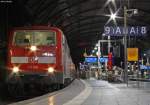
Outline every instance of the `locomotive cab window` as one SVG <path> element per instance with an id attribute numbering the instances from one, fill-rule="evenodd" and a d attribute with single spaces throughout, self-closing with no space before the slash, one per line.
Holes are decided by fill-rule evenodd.
<path id="1" fill-rule="evenodd" d="M 22 30 L 24 31 L 19 30 L 21 31 L 16 31 L 14 34 L 13 40 L 13 44 L 17 46 L 21 46 L 32 45 L 40 46 L 44 45 L 55 46 L 56 44 L 56 33 L 52 31 L 44 31 L 46 30 L 41 31 L 35 30 L 26 31 Z"/>

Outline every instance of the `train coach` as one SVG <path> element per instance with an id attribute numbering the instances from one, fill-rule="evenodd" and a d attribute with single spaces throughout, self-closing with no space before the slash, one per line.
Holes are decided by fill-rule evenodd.
<path id="1" fill-rule="evenodd" d="M 41 86 L 43 88 L 42 86 L 51 86 L 58 87 L 68 83 L 68 82 L 72 81 L 75 77 L 75 67 L 73 63 L 70 55 L 70 51 L 68 46 L 67 41 L 63 33 L 60 29 L 56 27 L 40 26 L 32 26 L 28 27 L 20 27 L 12 29 L 9 33 L 8 49 L 8 53 L 7 66 L 7 79 L 8 89 L 11 94 L 15 95 L 22 94 L 25 88 L 29 84 L 37 84 Z"/>

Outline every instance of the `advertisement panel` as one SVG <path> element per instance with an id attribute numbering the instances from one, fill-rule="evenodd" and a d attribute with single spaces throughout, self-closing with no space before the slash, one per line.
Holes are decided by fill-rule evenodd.
<path id="1" fill-rule="evenodd" d="M 138 48 L 127 48 L 127 60 L 130 61 L 138 61 Z"/>

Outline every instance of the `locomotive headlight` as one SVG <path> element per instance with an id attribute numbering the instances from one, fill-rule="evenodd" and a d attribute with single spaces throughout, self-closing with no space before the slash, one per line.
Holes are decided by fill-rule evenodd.
<path id="1" fill-rule="evenodd" d="M 14 68 L 13 66 L 13 72 L 15 73 L 19 72 L 19 68 L 15 66 Z"/>
<path id="2" fill-rule="evenodd" d="M 35 46 L 31 46 L 30 49 L 32 51 L 36 51 L 37 49 L 37 47 Z"/>
<path id="3" fill-rule="evenodd" d="M 53 73 L 54 72 L 54 68 L 53 67 L 49 67 L 48 70 L 49 73 Z"/>

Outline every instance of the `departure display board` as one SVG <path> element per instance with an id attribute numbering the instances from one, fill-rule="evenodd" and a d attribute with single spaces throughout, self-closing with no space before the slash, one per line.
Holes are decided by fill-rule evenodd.
<path id="1" fill-rule="evenodd" d="M 85 57 L 85 62 L 90 63 L 94 63 L 98 62 L 98 58 L 96 57 Z"/>

